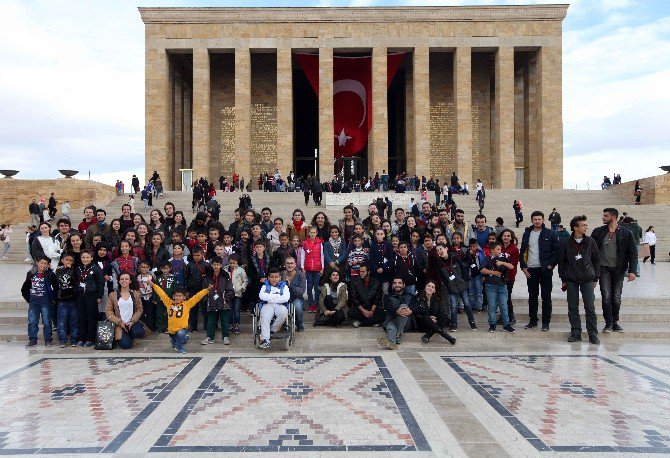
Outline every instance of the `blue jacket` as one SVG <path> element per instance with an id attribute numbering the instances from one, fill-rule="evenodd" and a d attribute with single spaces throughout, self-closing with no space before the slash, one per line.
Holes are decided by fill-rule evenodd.
<path id="1" fill-rule="evenodd" d="M 347 247 L 345 243 L 343 238 L 341 238 L 341 243 L 340 248 L 339 255 L 335 260 L 334 249 L 330 242 L 330 239 L 326 240 L 323 245 L 324 255 L 324 264 L 326 265 L 331 262 L 335 262 L 339 266 L 343 265 L 347 259 Z"/>
<path id="2" fill-rule="evenodd" d="M 539 238 L 539 254 L 540 264 L 542 268 L 546 268 L 549 264 L 553 268 L 557 266 L 560 249 L 560 241 L 556 232 L 543 225 Z M 522 237 L 522 241 L 520 253 L 520 264 L 522 269 L 527 267 L 529 238 L 534 226 L 531 226 L 526 228 Z"/>

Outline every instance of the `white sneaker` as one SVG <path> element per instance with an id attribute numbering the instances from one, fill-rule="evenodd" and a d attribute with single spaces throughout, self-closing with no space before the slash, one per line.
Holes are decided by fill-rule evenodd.
<path id="1" fill-rule="evenodd" d="M 360 321 L 357 320 L 352 323 L 355 328 L 358 328 L 360 325 L 361 324 Z"/>
<path id="2" fill-rule="evenodd" d="M 223 344 L 226 345 L 230 345 L 230 341 L 229 337 L 224 337 L 223 340 Z"/>
<path id="3" fill-rule="evenodd" d="M 3 256 L 2 259 L 5 260 L 9 258 L 7 256 Z"/>
<path id="4" fill-rule="evenodd" d="M 201 342 L 201 345 L 208 345 L 213 343 L 213 340 L 209 339 L 209 337 L 205 337 Z"/>
<path id="5" fill-rule="evenodd" d="M 30 262 L 33 260 L 30 258 L 26 258 L 24 262 Z"/>

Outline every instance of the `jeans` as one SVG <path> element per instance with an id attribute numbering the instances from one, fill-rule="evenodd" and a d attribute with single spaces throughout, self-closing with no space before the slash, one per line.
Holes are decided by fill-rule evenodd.
<path id="1" fill-rule="evenodd" d="M 438 205 L 439 207 L 440 201 L 440 194 L 436 194 L 435 196 L 436 200 L 436 205 Z"/>
<path id="2" fill-rule="evenodd" d="M 140 323 L 135 323 L 130 327 L 129 331 L 122 330 L 122 334 L 121 338 L 118 342 L 119 348 L 124 349 L 129 349 L 132 347 L 133 339 L 137 338 L 141 338 L 145 336 L 145 331 L 144 326 Z"/>
<path id="3" fill-rule="evenodd" d="M 370 318 L 366 318 L 357 306 L 351 306 L 348 311 L 348 318 L 355 321 L 359 321 L 361 326 L 372 326 L 383 323 L 386 317 L 386 312 L 379 307 L 378 306 L 375 310 L 373 314 Z"/>
<path id="4" fill-rule="evenodd" d="M 319 302 L 319 284 L 320 276 L 319 271 L 306 271 L 306 277 L 308 300 L 308 302 L 311 306 L 312 304 L 317 305 Z"/>
<path id="5" fill-rule="evenodd" d="M 198 317 L 200 310 L 206 310 L 207 299 L 203 299 L 190 310 L 189 321 L 189 328 L 194 331 L 197 331 Z M 203 318 L 204 321 L 204 315 Z"/>
<path id="6" fill-rule="evenodd" d="M 4 242 L 3 243 L 3 251 L 2 256 L 5 257 L 6 257 L 11 247 L 11 243 L 6 241 Z M 653 263 L 653 259 L 652 257 L 652 261 Z M 653 246 L 652 247 L 653 249 Z"/>
<path id="7" fill-rule="evenodd" d="M 506 284 L 500 285 L 487 283 L 485 287 L 488 303 L 488 321 L 489 325 L 496 325 L 496 309 L 499 307 L 504 328 L 509 325 L 509 320 L 507 306 L 508 293 Z"/>
<path id="8" fill-rule="evenodd" d="M 61 343 L 65 343 L 67 340 L 68 331 L 69 331 L 70 339 L 72 344 L 76 344 L 78 339 L 79 333 L 76 301 L 72 300 L 60 301 L 57 310 L 57 330 L 58 338 Z"/>
<path id="9" fill-rule="evenodd" d="M 230 309 L 223 309 L 225 310 L 213 311 L 207 311 L 206 330 L 207 336 L 210 340 L 214 340 L 216 327 L 218 322 L 220 322 L 222 327 L 222 337 L 229 337 L 230 332 L 230 328 L 229 324 L 230 320 Z"/>
<path id="10" fill-rule="evenodd" d="M 469 299 L 468 291 L 467 290 L 460 293 L 450 293 L 451 311 L 451 326 L 455 328 L 458 324 L 457 321 L 458 311 L 458 307 L 459 299 L 462 300 L 469 322 L 475 322 Z"/>
<path id="11" fill-rule="evenodd" d="M 406 325 L 410 317 L 406 316 L 395 315 L 391 321 L 386 324 L 387 339 L 391 342 L 396 343 L 402 339 L 402 335 L 404 331 Z"/>
<path id="12" fill-rule="evenodd" d="M 482 279 L 480 275 L 470 278 L 469 283 L 468 291 L 469 299 L 471 307 L 478 311 L 482 310 L 483 306 L 483 286 Z"/>
<path id="13" fill-rule="evenodd" d="M 600 282 L 600 286 L 602 301 L 603 316 L 607 326 L 611 326 L 619 321 L 619 315 L 621 304 L 621 296 L 624 279 L 624 275 L 618 268 L 612 267 L 601 266 Z"/>
<path id="14" fill-rule="evenodd" d="M 542 309 L 542 325 L 549 325 L 551 320 L 552 306 L 551 296 L 553 271 L 545 267 L 537 267 L 535 268 L 529 268 L 530 278 L 527 278 L 527 282 L 529 298 L 529 321 L 532 323 L 538 323 L 538 296 L 541 287 Z"/>
<path id="15" fill-rule="evenodd" d="M 156 329 L 155 322 L 156 324 L 156 305 L 150 298 L 146 299 L 142 298 L 141 300 L 143 308 L 142 320 L 147 326 L 150 330 L 155 331 Z M 167 311 L 165 307 L 162 308 Z"/>
<path id="16" fill-rule="evenodd" d="M 77 316 L 79 328 L 79 341 L 95 343 L 97 332 L 98 310 L 97 297 L 94 295 L 79 295 L 77 298 Z"/>
<path id="17" fill-rule="evenodd" d="M 594 302 L 595 301 L 594 290 L 594 283 L 590 282 L 582 284 L 568 281 L 567 286 L 568 315 L 571 328 L 571 334 L 579 336 L 582 332 L 581 321 L 579 313 L 579 294 L 581 290 L 584 305 L 587 331 L 589 336 L 597 336 L 598 332 L 597 327 L 597 321 Z"/>
<path id="18" fill-rule="evenodd" d="M 405 292 L 413 296 L 416 295 L 416 285 L 409 285 L 405 287 Z"/>
<path id="19" fill-rule="evenodd" d="M 261 340 L 270 342 L 271 332 L 277 332 L 284 323 L 288 315 L 288 310 L 286 306 L 282 304 L 275 304 L 265 303 L 260 310 L 261 320 Z M 276 316 L 274 323 L 271 326 L 272 318 Z"/>
<path id="20" fill-rule="evenodd" d="M 296 328 L 300 330 L 304 329 L 303 320 L 303 316 L 304 302 L 302 298 L 297 298 L 292 301 L 294 308 L 295 312 L 295 316 Z"/>
<path id="21" fill-rule="evenodd" d="M 177 333 L 169 334 L 171 340 L 172 346 L 178 350 L 183 350 L 184 345 L 189 341 L 188 333 L 186 329 L 180 329 Z"/>
<path id="22" fill-rule="evenodd" d="M 514 312 L 512 298 L 512 294 L 515 281 L 514 279 L 510 280 L 509 279 L 507 280 L 508 298 L 507 302 L 508 306 L 508 314 L 511 322 L 514 318 Z"/>
<path id="23" fill-rule="evenodd" d="M 233 300 L 231 310 L 231 323 L 237 325 L 241 324 L 240 323 L 240 313 L 242 297 L 238 297 L 236 296 Z"/>
<path id="24" fill-rule="evenodd" d="M 52 342 L 52 336 L 51 307 L 49 303 L 40 304 L 31 302 L 29 305 L 28 314 L 28 337 L 31 342 L 36 342 L 38 338 L 40 314 L 42 319 L 43 329 L 43 333 L 45 342 Z"/>

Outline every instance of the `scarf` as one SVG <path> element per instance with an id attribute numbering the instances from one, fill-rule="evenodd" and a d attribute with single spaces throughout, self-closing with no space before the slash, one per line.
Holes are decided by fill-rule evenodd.
<path id="1" fill-rule="evenodd" d="M 295 221 L 297 220 L 293 220 L 293 224 L 295 229 L 299 232 L 302 230 L 302 227 L 304 223 L 305 222 L 301 220 Z"/>
<path id="2" fill-rule="evenodd" d="M 330 243 L 333 247 L 335 257 L 339 257 L 340 249 L 342 241 L 341 237 L 336 239 L 330 238 Z"/>

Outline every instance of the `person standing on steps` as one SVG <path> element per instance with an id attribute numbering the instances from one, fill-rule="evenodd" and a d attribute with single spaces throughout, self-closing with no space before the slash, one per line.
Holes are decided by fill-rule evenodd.
<path id="1" fill-rule="evenodd" d="M 642 263 L 646 263 L 647 259 L 651 258 L 651 264 L 655 264 L 655 247 L 657 239 L 654 226 L 649 226 L 649 227 L 644 234 L 642 243 L 648 244 L 649 248 L 649 256 L 645 256 Z"/>
<path id="2" fill-rule="evenodd" d="M 596 241 L 600 252 L 601 269 L 600 276 L 600 286 L 602 301 L 603 314 L 605 321 L 604 333 L 615 331 L 620 332 L 624 329 L 618 323 L 621 304 L 621 296 L 624 279 L 627 271 L 627 282 L 635 281 L 638 266 L 637 253 L 637 245 L 630 230 L 624 226 L 618 225 L 618 218 L 619 214 L 617 208 L 604 208 L 602 217 L 603 225 L 593 230 L 591 237 Z"/>
<path id="3" fill-rule="evenodd" d="M 526 228 L 523 235 L 520 253 L 520 262 L 522 270 L 527 279 L 529 298 L 529 322 L 523 329 L 531 329 L 538 326 L 538 295 L 541 289 L 542 307 L 542 331 L 549 331 L 552 309 L 552 303 L 551 299 L 553 268 L 557 265 L 560 245 L 557 233 L 544 226 L 544 214 L 540 211 L 534 211 L 531 215 L 532 226 Z"/>
<path id="4" fill-rule="evenodd" d="M 586 216 L 575 216 L 570 223 L 572 233 L 571 237 L 564 239 L 561 243 L 561 248 L 558 261 L 558 269 L 563 291 L 567 291 L 568 313 L 571 329 L 571 333 L 567 342 L 574 342 L 581 341 L 582 328 L 579 312 L 579 294 L 581 290 L 585 313 L 587 333 L 592 344 L 599 344 L 596 315 L 594 302 L 595 300 L 594 289 L 597 284 L 600 274 L 600 254 L 596 243 L 594 239 L 585 235 L 588 228 Z"/>

